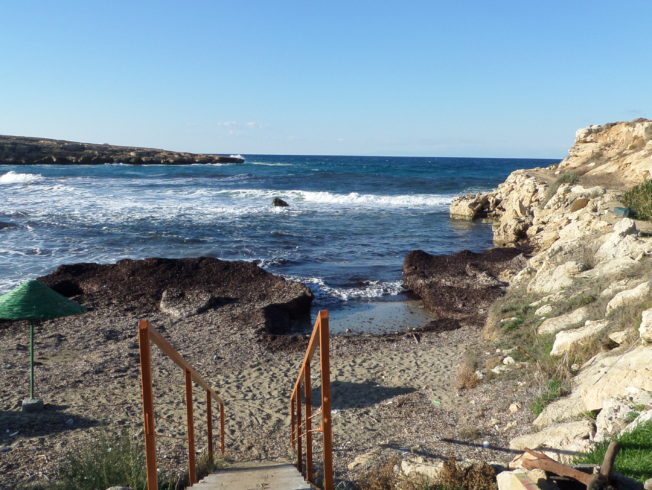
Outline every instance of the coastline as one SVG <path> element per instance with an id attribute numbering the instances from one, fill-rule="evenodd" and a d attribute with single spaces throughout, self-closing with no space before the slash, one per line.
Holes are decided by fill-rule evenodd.
<path id="1" fill-rule="evenodd" d="M 549 381 L 538 368 L 542 361 L 522 355 L 523 343 L 510 335 L 524 324 L 536 330 L 546 322 L 563 325 L 554 335 L 574 333 L 585 327 L 563 316 L 587 306 L 563 301 L 590 296 L 596 309 L 581 323 L 608 320 L 604 308 L 648 283 L 652 242 L 636 230 L 647 225 L 613 216 L 612 208 L 620 193 L 593 185 L 561 183 L 549 197 L 551 186 L 567 166 L 580 173 L 583 167 L 570 160 L 548 169 L 514 172 L 493 193 L 459 198 L 454 209 L 467 207 L 474 218 L 484 214 L 494 219 L 495 239 L 502 244 L 534 246 L 533 254 L 522 267 L 497 271 L 488 279 L 483 270 L 465 263 L 458 270 L 491 288 L 508 282 L 507 295 L 486 312 L 489 319 L 475 317 L 454 330 L 412 332 L 402 335 L 339 335 L 332 338 L 336 477 L 341 481 L 352 483 L 384 461 L 398 457 L 402 473 L 432 473 L 450 454 L 460 460 L 507 462 L 527 445 L 548 444 L 558 455 L 588 449 L 600 434 L 607 438 L 622 425 L 601 423 L 601 413 L 611 399 L 621 399 L 631 387 L 643 395 L 652 390 L 652 377 L 645 363 L 652 359 L 652 347 L 639 327 L 642 309 L 650 308 L 648 290 L 636 305 L 635 325 L 604 327 L 583 346 L 586 363 L 570 373 L 568 394 L 543 408 L 538 417 L 529 407 Z M 0 485 L 31 482 L 53 477 L 66 449 L 87 442 L 97 433 L 97 412 L 114 428 L 124 427 L 137 432 L 141 424 L 134 341 L 135 315 L 147 315 L 200 372 L 215 382 L 230 408 L 227 424 L 229 454 L 239 459 L 281 459 L 287 457 L 287 397 L 306 342 L 305 336 L 261 341 L 260 329 L 265 327 L 259 311 L 244 301 L 179 320 L 155 308 L 111 302 L 80 317 L 45 322 L 41 351 L 44 394 L 51 406 L 44 422 L 60 429 L 48 434 L 30 433 L 29 424 L 20 426 L 21 436 L 3 436 L 0 443 L 11 448 L 0 463 Z M 155 379 L 169 382 L 170 390 L 159 393 L 162 440 L 161 454 L 167 468 L 183 467 L 183 405 L 180 398 L 181 376 L 162 359 L 156 359 Z M 3 359 L 10 386 L 2 386 L 2 434 L 16 423 L 14 385 L 21 383 L 26 356 L 20 323 L 5 324 L 0 337 L 2 352 L 12 352 L 12 359 Z M 621 364 L 605 390 L 589 392 L 585 384 L 595 384 L 594 371 Z M 555 439 L 549 432 L 565 414 L 584 431 Z M 18 475 L 26 460 L 46 454 L 51 462 L 42 474 Z M 611 126 L 578 135 L 578 146 L 589 136 L 611 146 Z M 620 331 L 621 340 L 604 351 L 601 341 Z M 581 289 L 592 281 L 609 281 L 601 291 Z M 563 367 L 570 357 L 556 360 L 548 348 L 546 359 Z M 587 182 L 600 176 L 586 160 Z M 518 324 L 517 298 L 527 318 Z M 575 419 L 590 410 L 594 421 Z M 596 244 L 589 257 L 585 244 Z M 643 402 L 650 413 L 652 398 Z M 627 161 L 638 161 L 624 150 Z M 617 164 L 611 156 L 604 165 Z M 583 154 L 575 147 L 570 156 Z"/>
<path id="2" fill-rule="evenodd" d="M 244 163 L 244 159 L 240 156 L 225 156 L 209 154 L 200 154 L 139 147 L 118 146 L 114 145 L 86 143 L 45 138 L 16 136 L 0 135 L 0 164 L 13 165 L 98 165 L 116 163 L 144 165 L 166 165 Z"/>

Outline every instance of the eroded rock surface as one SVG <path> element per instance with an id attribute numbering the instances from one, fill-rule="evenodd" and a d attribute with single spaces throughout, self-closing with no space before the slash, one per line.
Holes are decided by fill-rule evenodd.
<path id="1" fill-rule="evenodd" d="M 65 296 L 73 297 L 92 307 L 115 305 L 142 314 L 161 311 L 175 318 L 182 318 L 199 314 L 232 303 L 246 304 L 247 308 L 263 311 L 267 333 L 287 333 L 296 326 L 308 323 L 312 294 L 304 284 L 288 281 L 265 271 L 253 263 L 241 261 L 226 261 L 205 257 L 185 259 L 155 258 L 136 260 L 127 259 L 108 265 L 89 263 L 60 266 L 51 274 L 38 279 Z"/>
<path id="2" fill-rule="evenodd" d="M 494 248 L 482 253 L 465 251 L 450 255 L 432 255 L 420 250 L 409 252 L 405 258 L 403 268 L 404 285 L 422 299 L 425 307 L 442 318 L 449 318 L 471 322 L 483 322 L 488 306 L 503 293 L 505 283 L 498 277 L 507 269 L 520 269 L 525 260 L 521 251 L 514 248 Z"/>

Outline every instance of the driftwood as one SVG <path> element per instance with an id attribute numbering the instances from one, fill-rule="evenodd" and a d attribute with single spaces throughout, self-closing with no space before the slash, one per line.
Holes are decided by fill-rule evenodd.
<path id="1" fill-rule="evenodd" d="M 615 441 L 611 441 L 604 458 L 598 474 L 588 474 L 571 467 L 562 464 L 550 458 L 545 454 L 526 448 L 524 451 L 537 459 L 528 459 L 523 462 L 523 466 L 528 469 L 539 469 L 559 475 L 572 478 L 584 484 L 588 490 L 611 490 L 617 488 L 611 484 L 611 476 L 615 459 L 620 448 L 619 444 Z"/>

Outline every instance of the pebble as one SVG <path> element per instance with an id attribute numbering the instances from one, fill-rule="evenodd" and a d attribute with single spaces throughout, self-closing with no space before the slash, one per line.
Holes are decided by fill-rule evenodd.
<path id="1" fill-rule="evenodd" d="M 522 404 L 519 402 L 515 402 L 511 404 L 510 403 L 509 410 L 511 413 L 515 413 L 521 409 L 522 408 Z"/>
<path id="2" fill-rule="evenodd" d="M 489 448 L 490 444 L 489 441 L 484 440 L 482 444 L 483 448 Z"/>

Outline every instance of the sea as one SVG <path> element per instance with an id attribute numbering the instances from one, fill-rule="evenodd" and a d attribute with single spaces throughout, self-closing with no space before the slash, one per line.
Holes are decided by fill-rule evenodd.
<path id="1" fill-rule="evenodd" d="M 211 256 L 222 259 L 252 261 L 269 271 L 307 284 L 315 293 L 314 310 L 329 309 L 335 330 L 380 333 L 418 327 L 430 318 L 417 301 L 411 300 L 402 286 L 401 271 L 404 256 L 409 250 L 420 249 L 435 255 L 465 250 L 480 251 L 492 245 L 491 227 L 487 223 L 450 220 L 447 208 L 455 195 L 487 191 L 497 186 L 515 169 L 551 165 L 559 160 L 476 158 L 336 156 L 244 155 L 245 163 L 220 165 L 144 166 L 117 164 L 94 166 L 70 165 L 0 166 L 0 294 L 25 281 L 52 272 L 58 265 L 85 262 L 111 263 L 124 258 Z M 272 200 L 278 197 L 289 203 L 287 207 L 272 207 Z"/>

